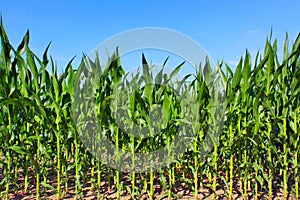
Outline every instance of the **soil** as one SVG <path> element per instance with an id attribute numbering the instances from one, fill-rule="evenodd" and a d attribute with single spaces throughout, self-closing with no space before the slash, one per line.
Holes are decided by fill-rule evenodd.
<path id="1" fill-rule="evenodd" d="M 20 176 L 16 183 L 21 189 L 17 190 L 13 188 L 10 189 L 9 199 L 20 200 L 32 200 L 36 199 L 35 194 L 35 177 L 29 177 L 29 182 L 28 193 L 21 190 L 24 186 L 24 177 Z M 172 199 L 194 199 L 194 195 L 189 186 L 183 182 L 176 182 L 174 187 L 171 193 Z M 102 180 L 101 185 L 99 199 L 117 199 L 117 191 L 112 178 L 111 181 L 112 184 L 109 188 L 108 182 L 105 178 L 106 173 L 103 173 L 101 179 Z M 198 191 L 197 199 L 212 199 L 213 193 L 209 186 L 210 184 L 207 179 L 204 179 L 201 186 Z M 154 181 L 154 199 L 168 199 L 168 190 L 164 189 L 158 177 Z M 87 182 L 82 190 L 82 199 L 89 200 L 98 199 L 98 192 L 92 189 L 91 182 Z M 130 192 L 131 183 L 127 174 L 122 174 L 121 182 L 124 188 L 121 194 L 121 199 L 131 199 Z M 63 193 L 61 199 L 75 199 L 75 191 L 74 172 L 70 171 L 70 180 L 68 186 L 67 192 Z M 226 189 L 226 184 L 218 178 L 217 183 L 217 189 L 215 193 L 215 199 L 228 199 L 228 192 Z M 277 199 L 275 200 L 287 199 L 283 197 L 283 188 L 275 188 L 273 197 L 268 196 L 264 193 L 259 193 L 259 199 Z M 41 185 L 41 199 L 57 199 L 56 192 L 55 190 L 46 190 Z M 234 184 L 233 199 L 242 200 L 243 199 L 242 191 L 239 186 L 238 179 L 234 179 Z M 140 189 L 141 193 L 140 195 L 135 197 L 135 199 L 143 199 L 141 200 L 149 199 L 149 193 Z M 52 182 L 47 179 L 47 183 L 56 188 L 56 175 L 52 174 L 53 180 Z M 144 187 L 141 182 L 141 177 L 137 177 L 136 182 L 136 186 L 140 188 Z M 247 199 L 255 199 L 249 187 Z M 291 194 L 289 194 L 288 199 L 297 199 Z M 0 188 L 2 195 L 4 194 L 6 188 Z M 62 184 L 61 191 L 66 191 L 65 187 Z M 87 180 L 91 180 L 91 174 L 88 174 Z M 4 177 L 0 173 L 0 183 Z M 97 177 L 95 173 L 95 178 Z"/>

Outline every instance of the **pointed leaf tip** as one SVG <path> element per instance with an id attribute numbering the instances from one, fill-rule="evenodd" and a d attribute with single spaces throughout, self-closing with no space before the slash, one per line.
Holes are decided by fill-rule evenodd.
<path id="1" fill-rule="evenodd" d="M 142 53 L 142 64 L 148 64 L 145 57 L 144 53 Z"/>

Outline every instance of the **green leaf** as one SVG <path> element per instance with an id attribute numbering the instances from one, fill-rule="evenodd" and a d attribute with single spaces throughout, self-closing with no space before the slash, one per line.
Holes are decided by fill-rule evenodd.
<path id="1" fill-rule="evenodd" d="M 144 54 L 142 54 L 142 60 L 143 76 L 146 83 L 147 85 L 147 83 L 151 83 L 152 82 L 151 79 L 150 71 L 149 66 L 147 62 Z"/>
<path id="2" fill-rule="evenodd" d="M 169 98 L 170 98 L 167 94 L 166 96 L 166 92 L 164 95 L 163 102 L 163 118 L 164 123 L 168 123 L 171 118 L 172 113 L 171 112 L 171 102 Z"/>
<path id="3" fill-rule="evenodd" d="M 30 47 L 26 47 L 27 62 L 33 76 L 33 81 L 35 89 L 38 89 L 39 87 L 38 82 L 38 78 L 39 76 L 37 67 L 34 59 L 34 55 L 33 54 L 29 48 Z"/>
<path id="4" fill-rule="evenodd" d="M 21 43 L 18 47 L 17 50 L 17 52 L 20 56 L 24 51 L 25 53 L 25 49 L 28 45 L 29 41 L 29 31 L 28 29 Z"/>
<path id="5" fill-rule="evenodd" d="M 13 145 L 15 146 L 8 147 L 17 153 L 22 154 L 30 155 L 29 151 L 24 148 L 23 148 L 19 146 Z"/>
<path id="6" fill-rule="evenodd" d="M 233 75 L 232 80 L 232 87 L 235 91 L 237 89 L 240 83 L 242 76 L 242 59 L 241 57 L 239 64 L 238 64 L 236 69 Z"/>
<path id="7" fill-rule="evenodd" d="M 250 83 L 251 79 L 250 81 L 251 67 L 251 59 L 250 54 L 247 49 L 246 53 L 242 75 L 243 75 L 243 94 L 247 94 L 246 93 L 250 86 Z"/>
<path id="8" fill-rule="evenodd" d="M 43 182 L 40 183 L 43 187 L 48 189 L 49 190 L 54 191 L 55 189 L 53 186 L 43 181 Z"/>
<path id="9" fill-rule="evenodd" d="M 43 54 L 43 62 L 44 66 L 47 66 L 48 62 L 49 62 L 47 54 L 48 54 L 48 51 L 50 47 L 51 43 L 51 41 L 47 46 Z"/>
<path id="10" fill-rule="evenodd" d="M 157 75 L 156 74 L 155 80 L 155 84 L 157 84 L 161 85 L 162 83 L 163 72 L 164 68 L 163 67 Z"/>
<path id="11" fill-rule="evenodd" d="M 185 61 L 183 62 L 176 67 L 171 73 L 169 79 L 170 80 L 172 80 L 173 77 L 177 75 L 184 65 L 185 63 Z"/>

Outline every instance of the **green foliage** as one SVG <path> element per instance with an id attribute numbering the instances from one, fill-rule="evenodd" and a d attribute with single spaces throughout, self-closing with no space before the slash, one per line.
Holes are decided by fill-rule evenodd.
<path id="1" fill-rule="evenodd" d="M 217 179 L 223 179 L 228 198 L 232 198 L 234 179 L 238 178 L 241 190 L 246 199 L 249 187 L 257 199 L 260 192 L 268 191 L 269 196 L 273 195 L 274 187 L 282 187 L 286 198 L 291 191 L 299 199 L 299 171 L 300 89 L 300 33 L 290 48 L 286 37 L 283 54 L 283 62 L 279 61 L 277 54 L 277 41 L 267 39 L 263 55 L 258 52 L 253 63 L 249 52 L 241 59 L 234 72 L 225 64 L 220 63 L 214 72 L 209 63 L 199 67 L 196 74 L 190 74 L 175 83 L 173 78 L 178 74 L 184 63 L 177 66 L 170 74 L 166 74 L 163 68 L 154 76 L 144 55 L 142 55 L 142 76 L 129 77 L 122 67 L 118 51 L 112 55 L 106 67 L 101 66 L 98 58 L 92 61 L 84 57 L 78 69 L 73 68 L 71 60 L 60 76 L 52 59 L 48 57 L 49 43 L 41 59 L 32 52 L 29 46 L 29 30 L 25 35 L 19 46 L 15 50 L 10 44 L 1 19 L 0 28 L 1 48 L 0 65 L 0 170 L 3 175 L 0 180 L 0 190 L 7 200 L 10 191 L 22 190 L 28 192 L 29 176 L 35 177 L 36 195 L 38 199 L 48 189 L 55 189 L 51 184 L 54 176 L 57 181 L 56 187 L 58 199 L 67 192 L 68 184 L 73 180 L 76 184 L 76 196 L 80 198 L 89 178 L 85 172 L 89 169 L 97 171 L 97 181 L 92 177 L 92 183 L 101 197 L 101 181 L 110 182 L 111 174 L 115 180 L 119 199 L 124 189 L 121 179 L 122 174 L 105 166 L 94 158 L 80 140 L 80 131 L 82 127 L 75 127 L 74 120 L 80 120 L 89 118 L 88 102 L 79 106 L 78 112 L 83 114 L 73 116 L 72 104 L 80 89 L 74 87 L 84 73 L 92 74 L 91 85 L 97 112 L 97 117 L 106 135 L 118 148 L 133 153 L 153 151 L 165 146 L 169 147 L 177 132 L 178 124 L 182 123 L 181 118 L 193 123 L 191 144 L 185 153 L 158 174 L 151 170 L 148 174 L 130 174 L 131 185 L 130 192 L 133 199 L 143 192 L 135 185 L 144 184 L 150 198 L 154 198 L 153 184 L 155 178 L 160 178 L 163 188 L 169 191 L 165 196 L 171 197 L 177 180 L 187 183 L 196 198 L 203 179 L 208 179 L 208 185 L 214 193 L 219 183 Z M 211 99 L 218 99 L 217 103 L 222 102 L 222 94 L 218 92 L 221 88 L 225 88 L 225 116 L 221 134 L 216 138 L 210 137 L 209 143 L 214 147 L 207 150 L 203 143 L 212 124 L 222 120 L 214 115 L 216 111 Z M 117 117 L 131 120 L 124 121 L 123 127 L 134 127 L 141 133 L 148 127 L 155 127 L 148 113 L 156 114 L 157 106 L 161 106 L 162 118 L 156 121 L 163 127 L 158 133 L 149 131 L 150 137 L 137 137 L 126 133 L 114 119 Z M 24 177 L 24 186 L 17 186 L 18 175 Z M 180 95 L 176 95 L 170 86 L 175 86 Z M 121 108 L 118 113 L 112 112 L 113 108 Z M 221 87 L 215 85 L 217 79 L 221 81 Z M 68 176 L 75 169 L 75 178 Z M 189 106 L 182 106 L 182 102 L 190 102 Z M 49 168 L 56 173 L 51 175 Z M 138 164 L 132 161 L 132 167 Z M 193 76 L 193 81 L 186 81 Z M 146 186 L 149 179 L 151 186 Z M 52 71 L 46 69 L 50 66 Z"/>

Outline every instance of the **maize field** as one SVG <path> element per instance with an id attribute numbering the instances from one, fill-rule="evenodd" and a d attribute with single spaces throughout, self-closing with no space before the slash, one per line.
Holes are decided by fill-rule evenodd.
<path id="1" fill-rule="evenodd" d="M 195 74 L 189 74 L 175 84 L 181 95 L 177 96 L 168 88 L 161 85 L 176 75 L 184 67 L 184 63 L 174 67 L 170 75 L 162 70 L 154 77 L 146 57 L 142 54 L 143 77 L 132 77 L 131 81 L 120 84 L 120 80 L 124 80 L 126 74 L 117 51 L 111 55 L 111 62 L 106 66 L 101 66 L 99 60 L 89 60 L 89 67 L 82 68 L 86 66 L 86 57 L 82 57 L 81 65 L 74 67 L 72 61 L 59 73 L 58 68 L 53 59 L 48 54 L 50 43 L 40 58 L 29 47 L 29 30 L 25 35 L 19 46 L 13 47 L 10 42 L 1 19 L 0 26 L 1 47 L 0 64 L 0 197 L 4 199 L 170 199 L 271 199 L 275 198 L 290 199 L 299 199 L 299 195 L 300 101 L 300 33 L 291 45 L 287 36 L 282 49 L 278 49 L 277 40 L 270 37 L 266 39 L 264 52 L 258 52 L 253 59 L 247 50 L 234 70 L 221 61 L 214 70 L 209 62 L 197 67 Z M 184 113 L 191 113 L 198 123 L 192 126 L 190 144 L 186 150 L 174 161 L 161 169 L 144 172 L 126 172 L 115 169 L 106 165 L 92 154 L 81 140 L 83 126 L 76 126 L 74 121 L 85 118 L 82 113 L 89 113 L 84 102 L 77 108 L 71 108 L 79 91 L 75 86 L 85 69 L 93 75 L 92 92 L 97 110 L 97 119 L 107 138 L 119 149 L 133 153 L 154 151 L 162 147 L 168 147 L 176 134 L 177 126 Z M 127 134 L 116 122 L 110 106 L 110 100 L 116 95 L 114 91 L 134 85 L 139 89 L 127 93 L 118 99 L 132 121 L 126 121 L 124 126 L 131 126 L 133 122 L 142 126 L 148 123 L 147 113 L 157 105 L 162 107 L 163 116 L 161 132 L 146 138 L 140 138 Z M 211 95 L 217 95 L 224 100 L 224 121 L 220 134 L 212 140 L 212 149 L 202 156 L 203 148 L 201 144 L 212 122 L 219 119 L 211 113 Z M 216 75 L 222 86 L 213 90 L 209 87 Z M 191 101 L 196 99 L 196 103 L 186 107 L 179 106 L 182 101 Z M 148 85 L 141 83 L 146 80 L 159 84 Z M 224 89 L 224 93 L 215 92 L 220 88 Z M 90 133 L 91 139 L 98 136 Z M 277 55 L 282 52 L 282 59 Z"/>

